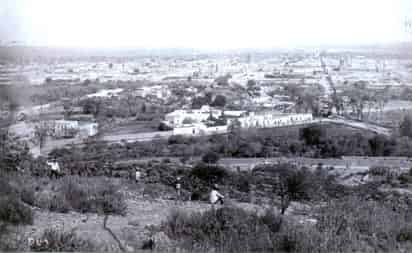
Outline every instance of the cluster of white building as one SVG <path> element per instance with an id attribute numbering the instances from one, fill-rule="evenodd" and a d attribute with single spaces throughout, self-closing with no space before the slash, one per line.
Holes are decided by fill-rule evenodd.
<path id="1" fill-rule="evenodd" d="M 97 135 L 98 131 L 98 123 L 90 122 L 86 123 L 73 120 L 52 120 L 54 121 L 49 121 L 46 123 L 48 128 L 50 129 L 51 134 L 55 137 L 64 137 L 66 136 L 75 137 L 71 135 L 77 135 L 84 138 Z"/>
<path id="2" fill-rule="evenodd" d="M 224 133 L 228 132 L 228 125 L 237 124 L 241 128 L 247 129 L 250 128 L 268 128 L 297 125 L 311 123 L 313 122 L 313 118 L 312 114 L 281 114 L 271 111 L 258 113 L 242 111 L 225 111 L 212 108 L 208 106 L 204 106 L 200 109 L 196 110 L 177 110 L 166 115 L 164 123 L 173 128 L 173 135 L 202 135 Z M 223 118 L 227 119 L 226 125 L 220 126 L 214 126 L 208 127 L 206 123 L 219 118 Z"/>
<path id="3" fill-rule="evenodd" d="M 168 97 L 171 95 L 171 91 L 165 86 L 160 85 L 156 85 L 154 86 L 147 86 L 139 88 L 138 88 L 134 91 L 134 95 L 138 96 L 139 97 L 145 97 L 152 96 L 157 98 L 160 99 Z"/>
<path id="4" fill-rule="evenodd" d="M 200 123 L 205 122 L 211 117 L 218 118 L 222 116 L 222 110 L 214 109 L 208 106 L 203 106 L 199 109 L 185 110 L 176 110 L 168 114 L 166 114 L 164 123 L 174 128 L 179 127 L 183 127 L 187 125 L 191 125 Z"/>

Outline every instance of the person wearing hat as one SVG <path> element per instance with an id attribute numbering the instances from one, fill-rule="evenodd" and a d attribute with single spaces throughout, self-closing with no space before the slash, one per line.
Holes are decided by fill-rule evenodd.
<path id="1" fill-rule="evenodd" d="M 213 205 L 217 203 L 223 204 L 224 202 L 223 203 L 224 196 L 218 192 L 219 188 L 217 184 L 214 184 L 210 193 L 210 203 Z"/>

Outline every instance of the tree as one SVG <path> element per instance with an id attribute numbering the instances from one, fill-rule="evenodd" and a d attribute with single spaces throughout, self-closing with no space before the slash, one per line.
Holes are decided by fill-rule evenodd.
<path id="1" fill-rule="evenodd" d="M 40 150 L 42 149 L 46 141 L 47 137 L 51 135 L 52 133 L 52 126 L 49 124 L 45 122 L 41 122 L 35 126 L 35 138 L 39 144 Z"/>
<path id="2" fill-rule="evenodd" d="M 375 102 L 375 99 L 371 92 L 371 91 L 366 89 L 367 85 L 367 81 L 356 81 L 352 86 L 347 89 L 344 93 L 349 99 L 349 104 L 350 104 L 352 108 L 352 112 L 354 112 L 358 120 L 364 120 L 365 116 L 364 111 L 365 107 L 367 107 L 371 108 Z"/>
<path id="3" fill-rule="evenodd" d="M 387 139 L 385 136 L 379 135 L 377 135 L 369 139 L 369 143 L 371 151 L 374 156 L 384 156 L 385 154 L 385 148 L 387 145 L 388 140 Z"/>
<path id="4" fill-rule="evenodd" d="M 174 129 L 163 122 L 161 122 L 158 127 L 158 130 L 161 131 L 170 131 Z"/>
<path id="5" fill-rule="evenodd" d="M 300 133 L 300 137 L 304 140 L 307 145 L 318 145 L 326 138 L 326 134 L 325 129 L 321 126 L 311 126 L 309 127 L 303 128 Z"/>
<path id="6" fill-rule="evenodd" d="M 18 138 L 9 132 L 8 128 L 0 128 L 0 171 L 15 171 L 17 167 L 18 167 L 31 159 L 29 149 L 26 143 L 18 140 Z"/>
<path id="7" fill-rule="evenodd" d="M 202 158 L 202 161 L 209 164 L 216 164 L 220 158 L 218 154 L 217 153 L 212 151 L 208 151 Z"/>
<path id="8" fill-rule="evenodd" d="M 385 86 L 385 88 L 381 91 L 377 92 L 376 96 L 375 94 L 375 99 L 376 99 L 379 110 L 380 115 L 381 119 L 383 116 L 383 112 L 384 108 L 388 102 L 389 100 L 389 91 L 390 87 L 389 86 Z"/>
<path id="9" fill-rule="evenodd" d="M 63 104 L 64 116 L 65 118 L 69 118 L 73 112 L 72 101 L 71 103 L 70 99 L 65 98 L 61 100 L 64 102 L 62 102 Z"/>
<path id="10" fill-rule="evenodd" d="M 220 107 L 224 107 L 226 104 L 227 100 L 225 96 L 221 95 L 217 95 L 211 104 L 211 106 Z"/>
<path id="11" fill-rule="evenodd" d="M 251 79 L 250 78 L 247 82 L 247 85 L 248 89 L 253 89 L 257 84 L 257 82 L 255 80 Z"/>
<path id="12" fill-rule="evenodd" d="M 141 113 L 146 113 L 147 111 L 147 107 L 145 103 L 143 103 L 141 107 Z"/>
<path id="13" fill-rule="evenodd" d="M 410 115 L 406 115 L 408 116 L 405 116 L 399 127 L 400 135 L 403 136 L 411 137 L 412 139 L 412 117 Z"/>
<path id="14" fill-rule="evenodd" d="M 97 117 L 99 114 L 101 110 L 102 104 L 101 100 L 97 99 L 88 99 L 83 102 L 83 113 L 87 114 L 91 114 L 95 117 Z"/>
<path id="15" fill-rule="evenodd" d="M 192 108 L 196 109 L 200 109 L 203 105 L 207 105 L 211 104 L 212 98 L 212 93 L 209 92 L 204 95 L 206 96 L 201 96 L 193 98 L 192 103 Z"/>

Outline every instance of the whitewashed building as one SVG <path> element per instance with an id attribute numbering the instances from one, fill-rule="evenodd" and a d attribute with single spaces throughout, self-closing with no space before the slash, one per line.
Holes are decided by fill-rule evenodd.
<path id="1" fill-rule="evenodd" d="M 79 133 L 81 137 L 87 137 L 94 136 L 98 134 L 98 123 L 81 123 L 79 126 Z"/>
<path id="2" fill-rule="evenodd" d="M 201 109 L 195 110 L 196 109 L 190 110 L 177 110 L 172 112 L 168 114 L 166 114 L 164 123 L 170 126 L 175 127 L 180 127 L 189 123 L 184 121 L 190 121 L 190 124 L 195 124 L 203 122 L 208 120 L 210 116 L 215 117 L 213 118 L 218 118 L 222 115 L 222 111 L 220 110 L 214 109 L 208 106 L 202 106 Z"/>
<path id="3" fill-rule="evenodd" d="M 51 135 L 55 137 L 75 137 L 77 134 L 81 137 L 87 137 L 96 135 L 98 132 L 98 123 L 91 122 L 82 122 L 71 120 L 56 120 L 54 121 L 50 121 L 46 123 L 49 130 L 51 131 Z"/>
<path id="4" fill-rule="evenodd" d="M 184 125 L 173 129 L 173 135 L 197 136 L 205 135 L 218 134 L 222 134 L 226 133 L 228 129 L 227 125 L 222 126 L 218 126 L 208 127 L 204 124 L 202 123 L 198 123 L 196 124 Z"/>
<path id="5" fill-rule="evenodd" d="M 165 86 L 157 85 L 153 86 L 150 86 L 138 88 L 134 91 L 134 95 L 141 97 L 153 96 L 159 99 L 163 99 L 168 97 L 171 95 L 171 91 Z"/>
<path id="6" fill-rule="evenodd" d="M 47 124 L 49 124 L 49 128 L 53 131 L 53 135 L 56 136 L 65 136 L 70 135 L 77 132 L 79 128 L 79 124 L 78 121 L 60 120 L 54 120 L 56 121 L 51 121 Z"/>
<path id="7" fill-rule="evenodd" d="M 234 119 L 240 123 L 240 128 L 266 128 L 297 125 L 301 124 L 313 122 L 313 118 L 312 114 L 276 114 L 270 113 L 256 114 L 252 112 L 247 116 Z M 230 121 L 233 122 L 233 120 Z"/>

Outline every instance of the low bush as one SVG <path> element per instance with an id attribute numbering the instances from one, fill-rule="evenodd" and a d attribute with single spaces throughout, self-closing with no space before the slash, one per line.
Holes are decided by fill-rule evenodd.
<path id="1" fill-rule="evenodd" d="M 10 196 L 6 196 L 0 197 L 0 221 L 11 224 L 16 225 L 22 224 L 24 225 L 28 225 L 33 223 L 33 213 L 31 209 L 27 206 L 22 203 L 14 194 Z"/>
<path id="2" fill-rule="evenodd" d="M 204 164 L 198 164 L 191 170 L 190 175 L 210 184 L 213 183 L 222 183 L 225 178 L 228 177 L 229 173 L 224 168 L 217 166 L 211 165 L 211 166 Z"/>
<path id="3" fill-rule="evenodd" d="M 51 182 L 41 191 L 35 194 L 35 206 L 55 212 L 65 213 L 72 210 L 84 213 L 89 212 L 93 213 L 106 214 L 124 215 L 127 207 L 123 196 L 119 191 L 119 187 L 115 185 L 110 181 L 103 178 L 82 178 L 75 176 L 68 176 L 52 182 Z"/>
<path id="4" fill-rule="evenodd" d="M 83 239 L 76 235 L 74 231 L 67 232 L 61 231 L 54 229 L 46 229 L 41 237 L 31 243 L 30 247 L 32 251 L 39 252 L 91 252 L 96 250 L 95 245 L 91 241 Z"/>
<path id="5" fill-rule="evenodd" d="M 34 206 L 36 200 L 35 199 L 35 192 L 32 190 L 27 189 L 29 188 L 23 188 L 20 193 L 20 197 L 23 202 L 29 205 Z"/>
<path id="6" fill-rule="evenodd" d="M 261 216 L 238 208 L 230 207 L 225 207 L 200 213 L 189 214 L 182 211 L 173 211 L 166 221 L 162 223 L 161 229 L 172 239 L 176 240 L 182 248 L 193 251 L 210 250 L 217 252 L 249 252 L 253 251 L 262 252 L 351 252 L 410 252 L 412 237 L 412 219 L 403 211 L 395 211 L 384 203 L 353 197 L 332 201 L 325 205 L 314 210 L 315 223 L 297 222 L 284 216 L 280 216 L 272 212 L 268 212 Z"/>
<path id="7" fill-rule="evenodd" d="M 277 230 L 281 223 L 279 218 L 269 215 L 261 217 L 254 213 L 250 213 L 239 208 L 229 207 L 224 207 L 217 210 L 212 210 L 201 213 L 187 214 L 181 211 L 173 211 L 162 225 L 163 231 L 171 238 L 181 242 L 181 246 L 189 250 L 195 251 L 202 250 L 210 250 L 214 249 L 220 252 L 235 252 L 264 251 L 272 250 L 275 246 L 272 241 L 268 240 L 272 232 Z M 268 218 L 273 217 L 274 220 Z"/>
<path id="8" fill-rule="evenodd" d="M 275 165 L 262 165 L 254 169 L 252 174 L 253 182 L 257 187 L 257 191 L 263 192 L 263 195 L 269 196 L 270 193 L 275 193 L 275 195 L 283 199 L 287 199 L 295 201 L 320 201 L 325 200 L 331 197 L 339 197 L 343 191 L 342 187 L 339 186 L 334 177 L 328 175 L 326 171 L 322 169 L 318 169 L 314 171 L 306 168 L 299 168 L 291 164 L 279 164 Z"/>
<path id="9" fill-rule="evenodd" d="M 400 242 L 405 242 L 407 241 L 412 242 L 412 226 L 406 226 L 402 228 L 401 228 L 396 237 L 397 241 Z"/>
<path id="10" fill-rule="evenodd" d="M 81 212 L 91 212 L 109 214 L 125 215 L 126 210 L 126 204 L 123 196 L 119 191 L 118 187 L 114 185 L 108 180 L 102 180 L 84 179 L 76 177 L 70 177 L 62 180 L 62 184 L 59 190 L 61 194 L 61 198 L 65 199 L 72 209 Z"/>

